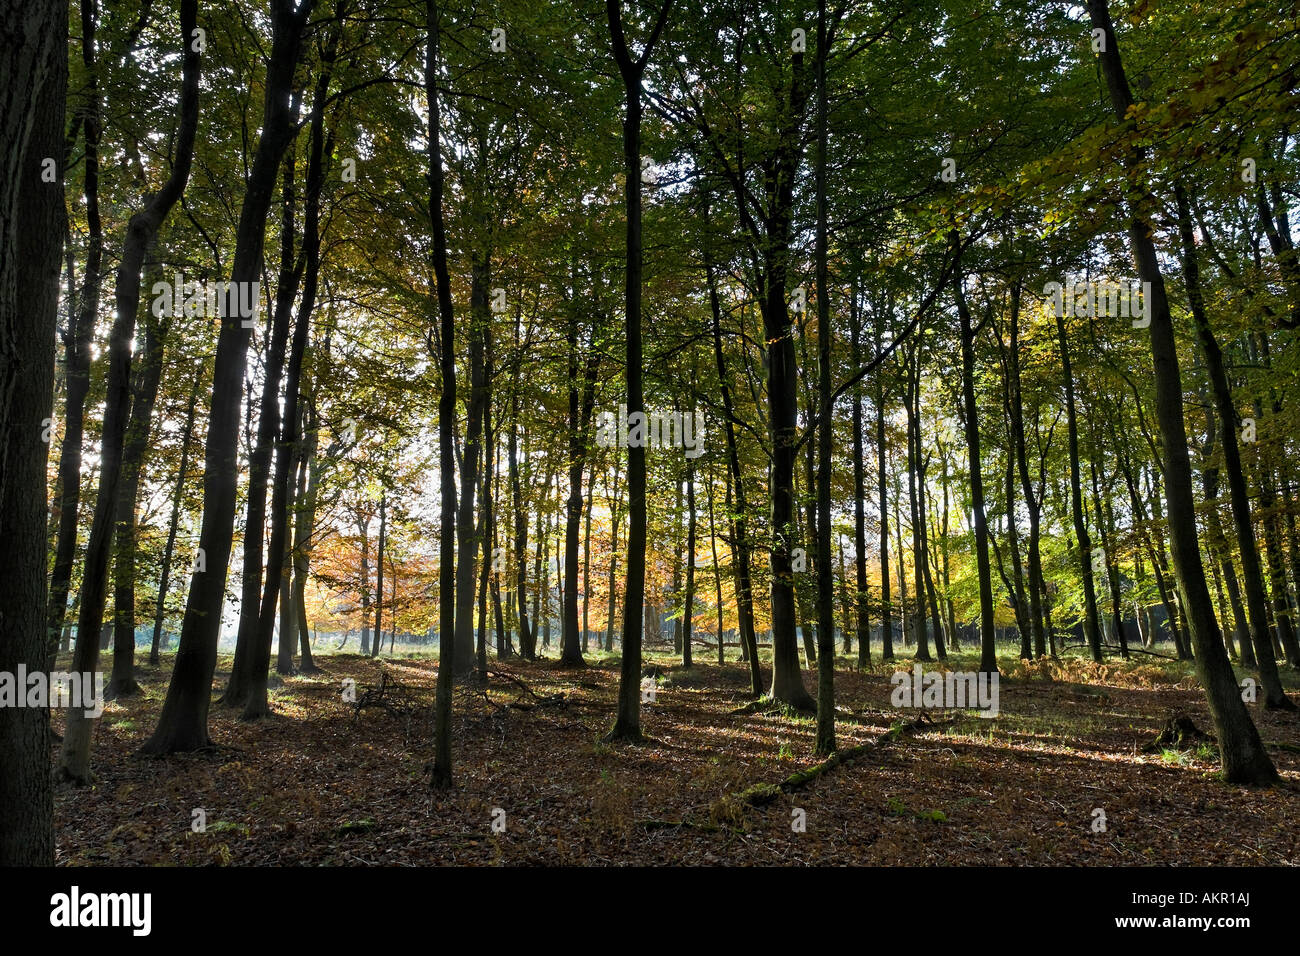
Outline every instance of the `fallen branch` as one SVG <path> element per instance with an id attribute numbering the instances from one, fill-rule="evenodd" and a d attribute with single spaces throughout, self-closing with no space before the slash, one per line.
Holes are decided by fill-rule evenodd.
<path id="1" fill-rule="evenodd" d="M 936 723 L 922 713 L 915 720 L 896 724 L 884 734 L 866 743 L 844 750 L 837 750 L 821 762 L 794 772 L 777 784 L 765 783 L 756 784 L 734 795 L 741 805 L 758 807 L 770 803 L 780 795 L 802 787 L 834 768 L 853 761 L 869 752 L 888 746 L 905 734 L 920 730 L 945 726 L 953 722 Z"/>
<path id="2" fill-rule="evenodd" d="M 1140 648 L 1130 647 L 1127 649 L 1129 653 L 1139 653 L 1167 660 L 1174 661 L 1180 660 L 1176 657 L 1158 653 Z M 1072 648 L 1083 648 L 1089 646 L 1085 643 L 1070 644 L 1063 644 L 1061 649 Z M 1102 642 L 1101 647 L 1119 651 L 1123 650 L 1119 646 Z"/>

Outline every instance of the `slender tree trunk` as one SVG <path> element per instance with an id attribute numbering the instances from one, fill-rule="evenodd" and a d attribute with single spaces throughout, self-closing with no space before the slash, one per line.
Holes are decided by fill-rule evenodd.
<path id="1" fill-rule="evenodd" d="M 817 83 L 817 144 L 815 164 L 815 186 L 817 213 L 815 248 L 816 289 L 818 324 L 818 418 L 820 423 L 817 438 L 818 465 L 816 489 L 817 511 L 817 560 L 818 680 L 816 754 L 827 755 L 836 750 L 834 699 L 834 599 L 831 548 L 831 478 L 834 423 L 832 416 L 832 333 L 829 301 L 827 200 L 826 185 L 828 130 L 826 75 L 829 43 L 826 0 L 818 0 Z"/>
<path id="2" fill-rule="evenodd" d="M 183 432 L 181 454 L 173 497 L 167 542 L 164 549 L 156 607 L 149 663 L 154 666 L 159 663 L 160 642 L 166 613 L 166 601 L 169 588 L 170 575 L 185 483 L 188 471 L 199 385 L 202 376 L 196 373 L 193 379 Z"/>
<path id="3" fill-rule="evenodd" d="M 456 426 L 456 387 L 454 341 L 454 312 L 447 261 L 447 244 L 444 215 L 444 172 L 442 159 L 440 94 L 438 80 L 440 69 L 440 6 L 438 0 L 426 0 L 427 42 L 424 79 L 428 108 L 430 214 L 433 239 L 432 262 L 436 288 L 438 324 L 438 356 L 441 374 L 439 412 L 440 524 L 439 665 L 435 712 L 435 752 L 430 785 L 435 789 L 449 789 L 453 784 L 451 739 L 452 699 L 455 669 L 456 579 L 455 572 L 457 503 L 455 477 L 454 430 Z"/>
<path id="4" fill-rule="evenodd" d="M 1026 433 L 1024 422 L 1019 333 L 1022 289 L 1020 280 L 1012 282 L 1010 293 L 1009 338 L 1008 359 L 1011 399 L 1008 405 L 1012 426 L 1014 451 L 1018 474 L 1029 520 L 1028 571 L 1029 620 L 1032 634 L 1034 654 L 1040 658 L 1046 656 L 1046 639 L 1043 614 L 1043 587 L 1040 548 L 1040 514 L 1042 489 L 1035 491 L 1029 472 Z"/>
<path id="5" fill-rule="evenodd" d="M 593 467 L 593 478 L 588 483 L 584 522 L 584 533 L 582 551 L 582 609 L 581 613 L 582 633 L 581 651 L 584 656 L 590 650 L 590 629 L 589 610 L 591 586 L 591 531 L 595 484 Z"/>
<path id="6" fill-rule="evenodd" d="M 197 23 L 197 2 L 183 0 L 179 11 L 183 74 L 175 163 L 164 186 L 145 201 L 143 209 L 130 218 L 117 275 L 116 315 L 110 347 L 109 393 L 101 451 L 100 499 L 96 505 L 96 525 L 102 516 L 105 522 L 98 541 L 92 525 L 92 544 L 88 545 L 74 666 L 79 671 L 94 670 L 98 655 L 91 633 L 97 632 L 103 613 L 105 576 L 110 526 L 107 521 L 115 500 L 125 431 L 130 362 L 130 341 L 139 304 L 141 269 L 145 255 L 163 222 L 184 191 L 191 169 L 198 118 L 199 54 L 191 38 Z M 204 527 L 210 533 L 199 544 L 214 572 L 223 578 L 209 622 L 193 605 L 199 589 L 192 585 L 186 623 L 192 636 L 197 626 L 210 625 L 213 663 L 233 516 L 233 459 L 229 463 L 231 523 L 226 525 L 224 551 L 208 526 L 218 518 L 205 490 Z M 202 727 L 190 727 L 188 733 L 177 733 L 174 702 L 189 686 L 186 679 L 191 675 L 178 656 L 167 698 L 153 744 L 166 725 L 181 748 L 192 749 L 207 744 L 206 717 L 212 670 L 207 670 L 207 684 L 195 705 L 202 711 Z M 75 709 L 70 711 L 59 770 L 70 779 L 83 783 L 89 776 L 89 754 L 92 725 Z M 255 279 L 255 264 L 247 258 L 253 243 L 260 261 L 261 235 L 253 237 L 241 217 L 242 259 L 238 239 L 233 281 Z M 223 381 L 229 391 L 222 397 L 229 409 L 228 450 L 234 451 L 243 368 L 240 354 L 238 375 Z M 223 436 L 215 395 L 208 440 L 208 484 L 212 485 Z M 229 363 L 234 320 L 223 318 L 222 339 L 226 342 L 225 357 Z M 274 181 L 275 163 L 254 172 L 265 171 Z M 218 368 L 224 372 L 223 350 L 218 346 Z M 182 633 L 182 651 L 193 646 L 194 637 L 187 643 Z M 259 231 L 264 225 L 266 207 L 261 208 Z M 259 211 L 245 203 L 245 212 L 251 216 Z"/>
<path id="7" fill-rule="evenodd" d="M 512 424 L 508 436 L 508 476 L 513 506 L 515 539 L 516 587 L 515 605 L 517 612 L 519 632 L 519 653 L 525 660 L 532 661 L 536 656 L 536 636 L 529 624 L 527 612 L 527 513 L 524 506 L 518 459 L 518 438 L 520 414 L 519 396 L 522 356 L 518 311 L 516 312 L 514 331 L 516 355 L 514 366 L 511 398 L 512 412 Z"/>
<path id="8" fill-rule="evenodd" d="M 310 569 L 311 541 L 314 534 L 321 468 L 317 453 L 319 432 L 316 419 L 314 397 L 307 401 L 306 436 L 303 468 L 306 474 L 300 474 L 299 487 L 304 490 L 299 496 L 300 504 L 296 514 L 293 541 L 293 598 L 296 609 L 300 652 L 299 673 L 309 674 L 319 672 L 312 659 L 311 638 L 305 598 L 307 577 Z"/>
<path id="9" fill-rule="evenodd" d="M 717 661 L 720 668 L 725 664 L 724 639 L 724 608 L 720 566 L 717 547 L 717 533 L 715 519 L 714 494 L 714 479 L 712 468 L 710 468 L 707 485 L 707 500 L 709 512 L 709 526 L 710 544 L 714 568 L 715 592 L 717 615 L 716 633 L 717 643 Z"/>
<path id="10" fill-rule="evenodd" d="M 135 599 L 137 554 L 136 541 L 137 506 L 142 465 L 148 446 L 151 421 L 162 373 L 166 326 L 146 319 L 131 405 L 130 418 L 125 438 L 115 513 L 114 600 L 114 651 L 111 676 L 104 697 L 111 699 L 138 694 L 141 690 L 135 679 L 136 609 Z"/>
<path id="11" fill-rule="evenodd" d="M 974 337 L 976 332 L 964 295 L 962 274 L 959 266 L 955 271 L 954 289 L 960 317 L 962 364 L 962 388 L 965 435 L 969 451 L 968 461 L 980 599 L 981 629 L 981 673 L 997 673 L 996 644 L 991 575 L 988 550 L 988 533 L 984 499 L 978 416 L 974 385 Z"/>
<path id="12" fill-rule="evenodd" d="M 871 664 L 869 606 L 867 571 L 865 509 L 865 469 L 863 431 L 862 388 L 859 382 L 853 386 L 853 408 L 852 419 L 853 439 L 855 582 L 853 604 L 858 654 L 857 663 L 859 669 L 868 669 Z M 855 367 L 861 367 L 860 327 L 858 277 L 856 269 L 853 277 L 850 306 L 850 323 L 852 362 Z"/>
<path id="13" fill-rule="evenodd" d="M 1123 627 L 1118 558 L 1112 540 L 1115 525 L 1113 515 L 1108 513 L 1103 517 L 1101 487 L 1105 477 L 1099 475 L 1098 459 L 1103 456 L 1095 456 L 1090 463 L 1092 483 L 1094 511 L 1097 517 L 1096 521 L 1101 537 L 1103 562 L 1111 598 L 1111 623 L 1121 650 L 1122 657 L 1128 660 L 1129 654 Z"/>
<path id="14" fill-rule="evenodd" d="M 360 653 L 365 656 L 371 656 L 370 636 L 370 612 L 371 604 L 369 546 L 370 542 L 368 522 L 370 517 L 359 512 L 356 519 L 358 531 L 361 537 L 360 576 L 361 623 L 360 646 Z"/>
<path id="15" fill-rule="evenodd" d="M 383 634 L 382 623 L 384 599 L 384 566 L 387 530 L 386 491 L 382 491 L 381 495 L 380 508 L 380 519 L 376 567 L 376 589 L 374 634 L 375 638 L 372 648 L 371 657 L 377 657 L 381 651 Z"/>
<path id="16" fill-rule="evenodd" d="M 916 607 L 912 620 L 916 651 L 913 658 L 922 661 L 931 661 L 926 620 L 924 574 L 927 559 L 923 540 L 924 526 L 918 507 L 918 474 L 921 468 L 919 430 L 919 346 L 910 350 L 905 401 L 907 425 L 907 467 L 908 499 L 911 527 L 913 562 L 913 578 Z"/>
<path id="17" fill-rule="evenodd" d="M 81 0 L 82 59 L 86 74 L 86 92 L 80 115 L 84 131 L 83 192 L 85 198 L 87 233 L 83 279 L 77 299 L 76 317 L 65 339 L 65 422 L 53 501 L 59 519 L 48 606 L 50 658 L 65 620 L 72 572 L 76 555 L 81 492 L 81 473 L 86 401 L 90 385 L 91 349 L 100 302 L 102 279 L 103 232 L 99 206 L 99 147 L 101 131 L 101 108 L 98 78 L 96 32 L 97 0 Z M 60 225 L 66 228 L 66 216 L 60 216 Z"/>
<path id="18" fill-rule="evenodd" d="M 456 644 L 455 673 L 458 678 L 468 674 L 475 665 L 473 622 L 476 573 L 474 558 L 480 547 L 475 532 L 475 494 L 479 480 L 482 426 L 487 402 L 485 367 L 485 334 L 491 315 L 489 304 L 489 288 L 491 280 L 491 252 L 478 249 L 471 264 L 471 317 L 468 343 L 470 382 L 457 523 L 456 631 L 454 639 Z"/>
<path id="19" fill-rule="evenodd" d="M 266 339 L 263 381 L 256 435 L 249 456 L 249 477 L 243 545 L 240 609 L 236 645 L 230 678 L 220 700 L 225 706 L 241 708 L 247 705 L 252 692 L 263 583 L 268 501 L 268 484 L 276 441 L 281 426 L 280 390 L 284 372 L 293 307 L 301 274 L 294 248 L 296 233 L 295 151 L 291 148 L 286 151 L 282 166 L 281 238 L 280 261 L 272 319 Z M 297 125 L 301 104 L 301 93 L 295 90 L 292 96 L 291 123 Z"/>
<path id="20" fill-rule="evenodd" d="M 324 112 L 341 28 L 337 26 L 327 37 L 322 57 L 323 67 L 317 75 L 311 117 L 303 252 L 305 261 L 302 294 L 289 354 L 285 389 L 283 422 L 278 431 L 275 470 L 272 477 L 271 522 L 266 579 L 261 596 L 255 640 L 249 666 L 248 694 L 240 719 L 255 720 L 270 714 L 267 694 L 277 601 L 289 580 L 290 569 L 286 559 L 289 537 L 289 500 L 292 477 L 291 464 L 300 444 L 300 401 L 302 370 L 315 306 L 320 266 L 320 198 L 324 180 L 323 156 L 332 152 L 332 135 L 327 142 L 324 130 Z M 381 505 L 381 518 L 375 639 L 376 653 L 383 636 L 379 623 L 383 597 L 384 518 Z M 340 24 L 346 13 L 347 0 L 340 0 L 336 8 L 336 22 Z"/>
<path id="21" fill-rule="evenodd" d="M 642 255 L 641 164 L 642 77 L 673 1 L 665 0 L 640 57 L 633 61 L 624 32 L 621 0 L 605 0 L 613 53 L 622 78 L 627 114 L 623 126 L 623 161 L 626 228 L 625 313 L 626 402 L 628 415 L 644 413 L 642 344 L 641 339 Z M 646 502 L 646 448 L 638 446 L 628 448 L 629 531 L 627 581 L 625 589 L 620 682 L 616 721 L 609 734 L 609 739 L 635 741 L 642 739 L 640 720 L 640 683 L 647 527 Z"/>
<path id="22" fill-rule="evenodd" d="M 607 617 L 604 649 L 607 653 L 612 651 L 616 605 L 616 597 L 618 552 L 619 500 L 618 489 L 619 469 L 621 462 L 621 456 L 616 455 L 612 490 L 608 500 L 611 514 L 611 528 L 610 561 L 607 586 Z"/>
<path id="23" fill-rule="evenodd" d="M 1103 660 L 1092 561 L 1091 542 L 1083 511 L 1079 454 L 1078 427 L 1074 383 L 1070 354 L 1063 314 L 1055 317 L 1065 388 L 1068 444 L 1070 465 L 1071 512 L 1078 549 L 1084 599 L 1084 635 L 1093 661 L 1099 663 Z"/>
<path id="24" fill-rule="evenodd" d="M 584 614 L 582 636 L 580 640 L 578 607 L 579 537 L 583 503 L 582 484 L 588 444 L 588 433 L 593 413 L 597 370 L 596 349 L 590 349 L 583 378 L 579 380 L 579 329 L 576 287 L 568 324 L 569 380 L 569 491 L 566 507 L 563 619 L 560 665 L 564 667 L 585 667 L 582 647 L 586 635 Z"/>
<path id="25" fill-rule="evenodd" d="M 881 572 L 881 608 L 882 662 L 894 660 L 889 547 L 888 455 L 887 436 L 885 422 L 885 395 L 884 378 L 881 374 L 877 379 L 875 402 L 876 408 L 876 429 L 878 493 L 878 509 L 880 525 L 879 548 Z M 884 317 L 881 309 L 876 309 L 876 321 L 874 325 L 876 355 L 881 352 Z"/>
<path id="26" fill-rule="evenodd" d="M 750 667 L 751 695 L 756 698 L 762 695 L 763 687 L 754 626 L 752 578 L 749 542 L 747 538 L 748 508 L 743 485 L 736 433 L 736 423 L 729 377 L 722 347 L 721 328 L 721 309 L 711 254 L 712 247 L 706 232 L 704 251 L 706 281 L 709 291 L 715 361 L 718 371 L 720 392 L 723 404 L 724 428 L 727 456 L 727 485 L 726 504 L 732 528 L 733 587 L 737 606 L 737 625 L 743 655 Z M 706 194 L 705 217 L 707 223 L 708 209 Z"/>

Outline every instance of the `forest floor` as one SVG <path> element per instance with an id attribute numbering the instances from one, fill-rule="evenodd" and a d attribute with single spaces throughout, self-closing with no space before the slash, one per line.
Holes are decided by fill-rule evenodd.
<path id="1" fill-rule="evenodd" d="M 56 789 L 57 862 L 78 865 L 166 864 L 413 865 L 458 864 L 1243 865 L 1300 864 L 1300 717 L 1249 707 L 1285 784 L 1267 790 L 1222 784 L 1212 749 L 1146 751 L 1170 716 L 1182 714 L 1212 732 L 1205 701 L 1188 664 L 1152 659 L 1096 665 L 1080 659 L 1030 664 L 1003 660 L 999 716 L 990 719 L 968 711 L 930 712 L 933 723 L 904 732 L 759 807 L 737 796 L 757 784 L 775 784 L 813 763 L 814 720 L 780 713 L 732 713 L 747 704 L 748 672 L 740 662 L 717 666 L 702 649 L 692 670 L 681 669 L 668 655 L 648 655 L 645 664 L 659 673 L 653 701 L 642 705 L 645 744 L 606 744 L 618 687 L 618 658 L 601 655 L 585 670 L 559 670 L 554 662 L 491 661 L 489 683 L 459 686 L 455 694 L 454 791 L 431 797 L 428 786 L 436 657 L 371 658 L 348 654 L 318 657 L 323 674 L 286 678 L 271 691 L 273 718 L 248 724 L 214 701 L 210 722 L 214 751 L 154 760 L 135 753 L 155 726 L 173 660 L 138 669 L 145 696 L 108 703 L 96 731 L 92 761 L 99 778 L 92 787 Z M 920 712 L 892 708 L 890 674 L 913 666 L 907 657 L 860 674 L 842 659 L 836 678 L 841 749 L 875 740 Z M 355 680 L 358 699 L 378 686 L 383 671 L 387 707 L 356 707 L 341 698 L 344 679 Z M 951 655 L 950 667 L 975 669 L 974 657 Z M 229 656 L 218 663 L 218 686 L 229 673 Z M 1300 681 L 1289 671 L 1283 681 L 1295 693 Z"/>

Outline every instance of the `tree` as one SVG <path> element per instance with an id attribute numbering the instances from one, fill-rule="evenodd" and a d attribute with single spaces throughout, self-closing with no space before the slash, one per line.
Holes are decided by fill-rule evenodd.
<path id="1" fill-rule="evenodd" d="M 639 56 L 633 61 L 624 30 L 621 0 L 605 0 L 612 52 L 624 86 L 625 112 L 623 139 L 623 165 L 626 218 L 625 314 L 626 410 L 629 417 L 638 413 L 644 416 L 641 328 L 642 263 L 641 150 L 642 83 L 645 70 L 672 6 L 672 0 L 664 0 Z M 628 448 L 629 533 L 618 713 L 608 739 L 634 741 L 641 740 L 640 699 L 642 617 L 645 588 L 646 514 L 646 450 L 641 444 Z"/>
<path id="2" fill-rule="evenodd" d="M 229 297 L 222 304 L 205 459 L 203 519 L 198 543 L 203 564 L 193 572 L 173 674 L 156 730 L 141 749 L 144 754 L 158 755 L 201 749 L 210 745 L 207 720 L 232 539 L 237 487 L 236 447 L 243 377 L 251 331 Z M 290 94 L 302 36 L 315 2 L 304 0 L 296 9 L 291 0 L 271 0 L 272 42 L 266 69 L 262 132 L 247 181 L 240 214 L 230 279 L 235 291 L 253 287 L 261 273 L 266 219 L 272 200 L 277 169 L 296 132 L 291 120 Z"/>
<path id="3" fill-rule="evenodd" d="M 1165 492 L 1168 502 L 1169 528 L 1175 569 L 1196 660 L 1197 673 L 1205 689 L 1220 746 L 1224 776 L 1231 782 L 1273 782 L 1278 775 L 1244 706 L 1216 624 L 1197 539 L 1190 466 L 1182 408 L 1182 384 L 1169 307 L 1151 226 L 1145 217 L 1150 198 L 1138 178 L 1128 203 L 1131 214 L 1129 238 L 1140 279 L 1150 285 L 1150 337 L 1157 395 L 1156 409 L 1162 438 Z M 1089 0 L 1089 15 L 1094 28 L 1103 31 L 1102 68 L 1117 122 L 1126 123 L 1133 101 L 1110 16 L 1108 0 Z M 1140 162 L 1140 149 L 1134 146 L 1129 162 Z"/>
<path id="4" fill-rule="evenodd" d="M 0 557 L 0 575 L 8 590 L 0 636 L 0 670 L 15 674 L 20 666 L 40 671 L 47 660 L 46 519 L 44 498 L 31 490 L 44 487 L 49 448 L 44 434 L 52 401 L 64 191 L 58 161 L 62 156 L 67 74 L 67 8 L 49 0 L 0 4 L 0 74 L 7 78 L 0 100 L 0 253 L 0 434 L 3 438 L 3 466 L 0 470 L 0 526 L 7 542 Z M 54 865 L 53 805 L 49 769 L 49 714 L 44 708 L 0 707 L 0 837 L 0 865 Z"/>

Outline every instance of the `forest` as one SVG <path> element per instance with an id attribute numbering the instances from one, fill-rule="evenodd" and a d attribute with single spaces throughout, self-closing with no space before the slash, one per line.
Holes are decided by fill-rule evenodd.
<path id="1" fill-rule="evenodd" d="M 1271 0 L 161 0 L 0 0 L 0 865 L 962 865 L 1293 865 L 1300 856 L 1300 229 L 1300 8 Z"/>

